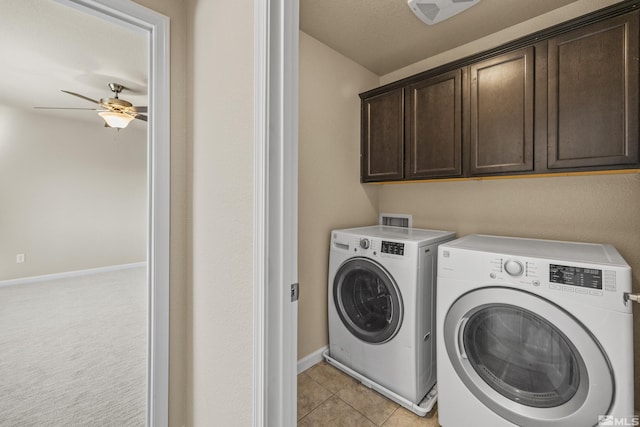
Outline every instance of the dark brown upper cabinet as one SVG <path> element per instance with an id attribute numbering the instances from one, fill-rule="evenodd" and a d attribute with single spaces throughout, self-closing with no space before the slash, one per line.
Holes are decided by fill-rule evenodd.
<path id="1" fill-rule="evenodd" d="M 633 12 L 563 34 L 548 40 L 548 168 L 553 169 L 598 167 L 633 164 L 638 163 L 638 85 L 639 73 L 638 62 L 639 52 L 638 41 L 639 35 L 638 12 Z"/>
<path id="2" fill-rule="evenodd" d="M 534 47 L 528 47 L 489 59 L 470 66 L 470 174 L 474 175 L 532 171 L 534 166 L 534 127 Z"/>
<path id="3" fill-rule="evenodd" d="M 584 16 L 477 54 L 360 94 L 362 101 L 361 182 L 377 182 L 441 178 L 532 174 L 640 168 L 639 138 L 640 68 L 640 0 L 627 0 Z"/>
<path id="4" fill-rule="evenodd" d="M 461 154 L 462 146 L 462 70 L 456 70 L 410 85 L 406 90 L 407 115 L 406 146 L 407 170 L 406 179 L 414 179 L 461 176 L 462 172 Z"/>
<path id="5" fill-rule="evenodd" d="M 361 151 L 361 181 L 367 182 L 399 180 L 404 178 L 404 98 L 402 89 L 397 89 L 362 100 Z"/>

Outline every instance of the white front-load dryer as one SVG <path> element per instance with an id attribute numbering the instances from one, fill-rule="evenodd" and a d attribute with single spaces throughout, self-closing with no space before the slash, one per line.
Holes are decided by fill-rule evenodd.
<path id="1" fill-rule="evenodd" d="M 392 398 L 397 395 L 404 399 L 397 400 L 402 405 L 404 400 L 417 405 L 436 382 L 434 329 L 435 323 L 435 287 L 437 246 L 456 237 L 453 232 L 384 226 L 373 226 L 333 231 L 331 237 L 328 285 L 329 361 L 337 361 L 340 367 L 346 367 L 372 386 Z M 391 391 L 392 395 L 386 394 L 385 390 Z"/>
<path id="2" fill-rule="evenodd" d="M 612 245 L 565 242 L 477 235 L 470 235 L 440 246 L 438 265 L 437 324 L 437 357 L 439 422 L 444 427 L 476 426 L 481 427 L 548 427 L 553 426 L 582 427 L 601 425 L 637 425 L 634 417 L 633 386 L 632 307 L 625 297 L 631 290 L 631 269 Z"/>

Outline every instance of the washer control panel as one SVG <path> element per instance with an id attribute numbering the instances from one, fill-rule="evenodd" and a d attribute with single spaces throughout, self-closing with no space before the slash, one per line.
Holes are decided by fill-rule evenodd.
<path id="1" fill-rule="evenodd" d="M 398 257 L 405 257 L 407 250 L 405 243 L 382 240 L 376 238 L 360 237 L 356 237 L 350 245 L 336 244 L 336 246 L 342 249 L 350 250 L 356 253 L 369 256 L 388 255 L 392 255 Z"/>
<path id="2" fill-rule="evenodd" d="M 367 249 L 370 247 L 370 243 L 369 239 L 365 238 L 364 238 L 360 240 L 359 245 L 362 249 Z"/>
<path id="3" fill-rule="evenodd" d="M 392 242 L 383 240 L 382 245 L 381 252 L 384 253 L 403 256 L 404 254 L 404 243 Z"/>

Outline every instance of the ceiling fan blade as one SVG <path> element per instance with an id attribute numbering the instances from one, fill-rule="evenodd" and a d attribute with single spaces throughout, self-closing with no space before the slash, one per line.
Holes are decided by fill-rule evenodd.
<path id="1" fill-rule="evenodd" d="M 140 113 L 147 113 L 148 111 L 148 107 L 146 106 L 134 106 L 135 110 Z"/>
<path id="2" fill-rule="evenodd" d="M 141 120 L 146 122 L 148 121 L 148 117 L 144 115 L 138 114 L 135 117 L 135 119 Z"/>
<path id="3" fill-rule="evenodd" d="M 96 108 L 84 108 L 64 107 L 34 107 L 34 109 L 39 109 L 58 110 L 83 110 L 96 111 L 100 111 Z"/>
<path id="4" fill-rule="evenodd" d="M 83 95 L 72 92 L 71 91 L 61 90 L 62 92 L 78 97 L 94 103 L 99 104 L 100 104 L 100 102 L 96 100 L 94 100 Z"/>

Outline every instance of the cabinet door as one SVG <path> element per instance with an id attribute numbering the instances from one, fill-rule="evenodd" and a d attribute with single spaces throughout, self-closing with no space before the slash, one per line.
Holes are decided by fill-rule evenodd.
<path id="1" fill-rule="evenodd" d="M 638 11 L 567 33 L 549 40 L 548 47 L 548 68 L 549 76 L 548 99 L 548 168 L 569 168 L 632 164 L 638 161 Z"/>
<path id="2" fill-rule="evenodd" d="M 534 47 L 528 47 L 492 58 L 470 66 L 470 174 L 475 175 L 529 171 L 533 170 L 533 156 L 534 72 Z"/>
<path id="3" fill-rule="evenodd" d="M 361 178 L 363 182 L 398 180 L 404 177 L 403 165 L 404 161 L 404 105 L 403 90 L 401 88 L 362 100 L 361 159 Z"/>
<path id="4" fill-rule="evenodd" d="M 407 90 L 408 115 L 407 126 L 407 178 L 424 178 L 460 176 L 462 172 L 461 161 L 462 139 L 462 70 L 456 70 L 409 86 Z"/>

